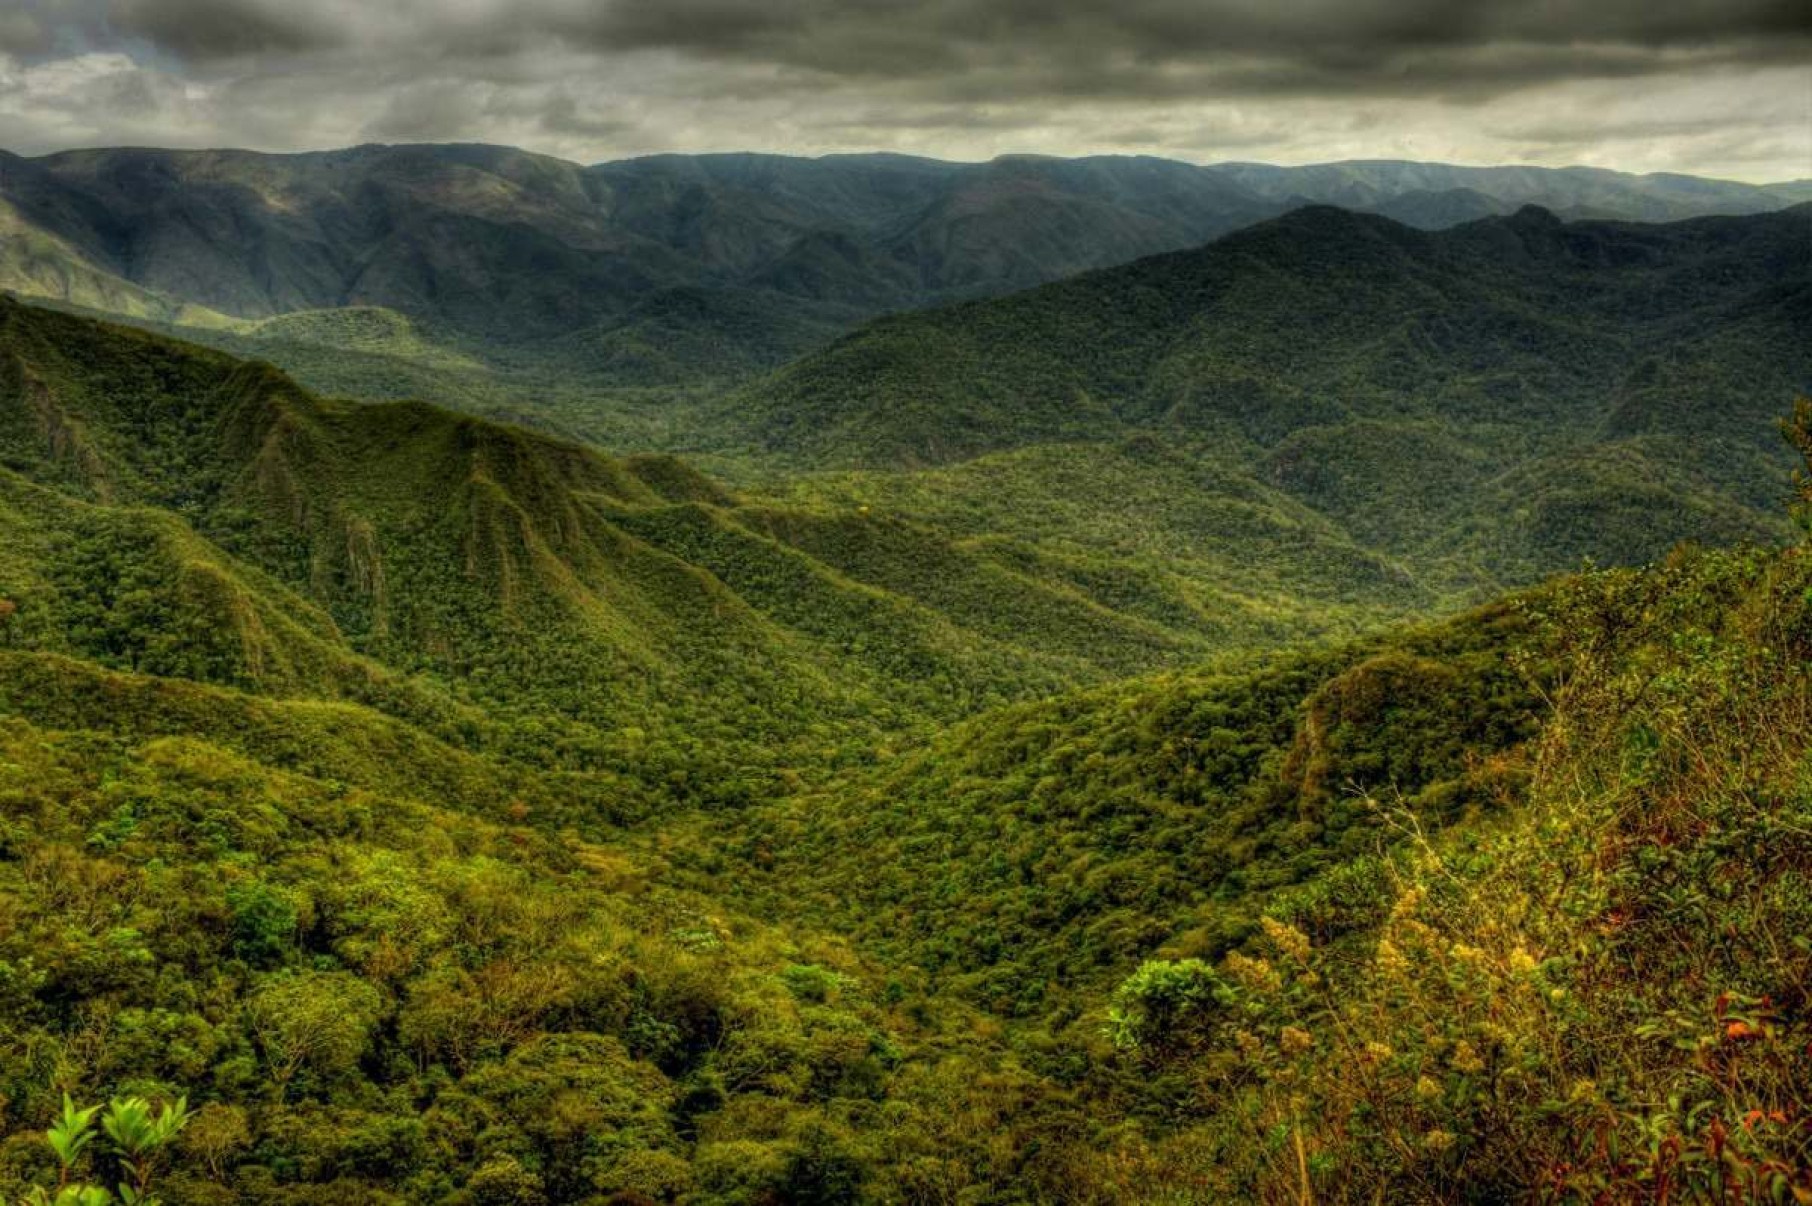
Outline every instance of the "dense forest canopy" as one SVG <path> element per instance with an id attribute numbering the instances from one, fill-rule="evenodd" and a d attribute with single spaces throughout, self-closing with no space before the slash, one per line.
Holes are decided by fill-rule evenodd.
<path id="1" fill-rule="evenodd" d="M 318 1204 L 1732 1201 L 1811 1201 L 1812 564 L 1805 546 L 1812 448 L 1812 215 L 1800 208 L 1648 225 L 1492 205 L 1456 224 L 1312 207 L 1274 218 L 1279 183 L 1253 171 L 1198 177 L 1158 163 L 663 160 L 582 168 L 484 147 L 278 158 L 110 152 L 5 162 L 0 248 L 73 284 L 56 309 L 0 298 L 0 1197 L 6 1201 Z M 962 225 L 889 227 L 901 208 L 975 210 L 1003 181 L 1075 204 L 1118 203 L 1123 235 L 1070 260 L 975 264 L 962 255 L 1014 245 Z M 523 380 L 575 382 L 635 339 L 683 361 L 723 354 L 696 392 L 623 395 L 516 395 Z M 356 299 L 334 277 L 366 218 L 349 196 L 415 208 L 439 292 L 380 255 Z M 1204 216 L 1154 234 L 1125 207 L 1212 195 L 1267 219 L 1195 249 L 1067 275 L 1215 233 Z M 300 206 L 260 235 L 273 271 L 248 275 L 214 236 L 258 187 Z M 127 201 L 157 194 L 188 216 L 138 230 L 131 281 L 99 233 Z M 529 330 L 582 295 L 642 333 Z M 1356 167 L 1321 184 L 1389 214 L 1389 171 Z M 816 205 L 865 237 L 799 236 L 789 215 Z M 671 226 L 676 194 L 708 200 L 696 226 Z M 1557 208 L 1595 213 L 1628 179 Z M 857 325 L 884 308 L 980 297 Z M 614 226 L 578 223 L 608 198 Z"/>

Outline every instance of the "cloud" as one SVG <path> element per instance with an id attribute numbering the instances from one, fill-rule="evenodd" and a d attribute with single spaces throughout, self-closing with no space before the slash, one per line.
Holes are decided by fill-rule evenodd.
<path id="1" fill-rule="evenodd" d="M 28 130 L 29 142 L 92 146 L 102 136 L 126 144 L 153 140 L 181 118 L 189 93 L 182 81 L 141 69 L 130 57 L 119 53 L 88 53 L 31 64 L 0 58 L 0 128 Z"/>
<path id="2" fill-rule="evenodd" d="M 674 0 L 587 5 L 561 0 L 532 0 L 514 8 L 523 24 L 606 49 L 660 47 L 710 56 L 784 62 L 829 74 L 921 78 L 968 65 L 1031 61 L 1069 65 L 1211 63 L 1242 59 L 1290 64 L 1298 76 L 1385 77 L 1408 56 L 1489 61 L 1488 49 L 1508 47 L 1529 71 L 1546 61 L 1560 74 L 1576 71 L 1580 50 L 1727 52 L 1739 56 L 1790 54 L 1786 43 L 1806 43 L 1809 23 L 1800 4 L 1775 0 L 1553 0 L 1539 5 L 1495 0 L 918 0 L 849 3 L 842 0 Z"/>
<path id="3" fill-rule="evenodd" d="M 0 18 L 0 126 L 15 151 L 134 140 L 294 149 L 375 139 L 503 141 L 585 161 L 653 150 L 756 149 L 808 152 L 890 149 L 968 158 L 1018 150 L 1060 154 L 1108 151 L 1300 161 L 1349 155 L 1416 155 L 1472 162 L 1577 160 L 1763 178 L 1812 173 L 1812 32 L 1800 0 L 1552 0 L 1536 5 L 1505 0 L 562 0 L 16 0 Z"/>
<path id="4" fill-rule="evenodd" d="M 390 94 L 383 110 L 362 131 L 362 138 L 378 141 L 426 142 L 457 141 L 473 129 L 484 108 L 483 101 L 477 90 L 460 81 L 442 79 L 422 81 L 398 88 Z"/>
<path id="5" fill-rule="evenodd" d="M 1457 87 L 1508 88 L 1549 80 L 1676 71 L 1683 65 L 1797 62 L 1812 44 L 1812 27 L 1799 0 L 1553 0 L 1537 5 L 1505 0 L 665 0 L 391 0 L 382 6 L 346 0 L 110 0 L 109 27 L 189 63 L 327 50 L 440 59 L 507 57 L 552 47 L 608 57 L 658 50 L 701 61 L 772 65 L 831 79 L 938 84 L 967 79 L 1059 95 L 1267 94 L 1359 89 L 1369 93 L 1417 94 Z"/>
<path id="6" fill-rule="evenodd" d="M 50 44 L 50 30 L 39 14 L 22 8 L 0 11 L 0 52 L 12 55 L 36 54 L 48 49 Z"/>
<path id="7" fill-rule="evenodd" d="M 356 15 L 334 13 L 330 7 L 301 0 L 117 0 L 108 11 L 112 30 L 125 37 L 144 40 L 182 60 L 205 60 L 266 54 L 280 55 L 341 48 L 356 31 Z"/>

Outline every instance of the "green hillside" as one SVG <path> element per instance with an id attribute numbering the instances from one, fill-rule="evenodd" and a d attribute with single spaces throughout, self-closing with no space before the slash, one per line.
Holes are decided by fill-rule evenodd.
<path id="1" fill-rule="evenodd" d="M 1535 210 L 1428 234 L 1379 218 L 1327 209 L 1303 210 L 1189 252 L 1149 259 L 1001 299 L 883 319 L 727 399 L 718 410 L 725 448 L 745 439 L 812 473 L 782 488 L 874 497 L 914 496 L 915 513 L 948 515 L 965 481 L 989 485 L 973 505 L 984 510 L 1014 464 L 1061 443 L 1072 461 L 1100 457 L 1102 478 L 1126 477 L 1118 447 L 1130 441 L 1168 452 L 1161 477 L 1112 487 L 1098 519 L 1075 516 L 1081 540 L 1128 511 L 1159 534 L 1172 526 L 1169 508 L 1140 509 L 1158 492 L 1174 490 L 1179 510 L 1265 497 L 1327 522 L 1350 542 L 1393 560 L 1429 590 L 1464 592 L 1482 582 L 1521 582 L 1592 559 L 1640 565 L 1682 540 L 1778 539 L 1778 480 L 1785 467 L 1771 421 L 1812 379 L 1812 300 L 1804 276 L 1812 230 L 1805 211 L 1654 226 L 1562 222 Z M 1068 477 L 1034 506 L 1019 495 L 980 521 L 999 531 L 1079 508 Z"/>
<path id="2" fill-rule="evenodd" d="M 722 885 L 723 867 L 747 860 L 760 872 L 734 881 L 747 908 L 851 934 L 903 981 L 989 1011 L 1021 1056 L 1090 1122 L 1051 1153 L 1035 1112 L 1011 1132 L 1027 1162 L 1016 1201 L 1225 1201 L 1728 1200 L 1812 1194 L 1812 1152 L 1805 1127 L 1809 909 L 1804 883 L 1812 730 L 1807 560 L 1795 550 L 1675 554 L 1663 567 L 1563 578 L 1443 624 L 1018 705 L 954 728 L 896 760 L 758 812 L 726 839 L 721 824 L 694 825 L 674 846 L 690 883 Z"/>
<path id="3" fill-rule="evenodd" d="M 1804 1132 L 1806 770 L 1811 729 L 1806 560 L 1795 552 L 1682 557 L 1665 569 L 1579 578 L 1444 626 L 1013 709 L 787 805 L 584 838 L 554 830 L 527 775 L 504 806 L 482 765 L 387 739 L 377 716 L 97 670 L 84 703 L 72 663 L 0 704 L 0 784 L 9 926 L 0 937 L 9 1124 L 40 1126 L 62 1092 L 187 1094 L 195 1115 L 156 1180 L 169 1202 L 841 1201 L 1259 1201 L 1306 1192 L 1330 1201 L 1452 1201 L 1554 1192 L 1646 1197 L 1663 1181 L 1688 1195 L 1809 1190 Z M 17 1132 L 0 1154 L 0 1185 L 54 1175 L 38 1136 Z"/>
<path id="4" fill-rule="evenodd" d="M 1260 498 L 1237 548 L 1253 549 L 1279 524 L 1313 533 L 1306 545 L 1235 574 L 1235 551 L 1168 566 L 1162 548 L 1075 544 L 1054 531 L 990 532 L 820 496 L 783 503 L 741 497 L 669 457 L 607 458 L 584 448 L 411 403 L 370 406 L 315 397 L 270 368 L 129 331 L 8 303 L 0 314 L 0 522 L 14 535 L 0 556 L 0 591 L 17 603 L 13 629 L 22 644 L 132 670 L 281 695 L 354 700 L 417 724 L 456 708 L 487 710 L 483 729 L 555 725 L 581 767 L 647 760 L 621 739 L 625 728 L 647 729 L 659 746 L 717 766 L 746 760 L 758 777 L 849 736 L 964 715 L 982 705 L 1307 634 L 1353 629 L 1425 602 L 1412 585 L 1334 531 Z"/>
<path id="5" fill-rule="evenodd" d="M 1543 650 L 1529 633 L 1528 600 L 1516 600 L 1443 625 L 1206 672 L 1131 681 L 994 712 L 945 734 L 878 774 L 808 795 L 745 838 L 769 851 L 772 878 L 795 910 L 807 902 L 896 962 L 922 967 L 939 983 L 1004 1015 L 1045 1017 L 1123 973 L 1128 952 L 1166 947 L 1189 956 L 1218 956 L 1252 929 L 1256 906 L 1283 886 L 1309 881 L 1375 853 L 1382 819 L 1364 799 L 1389 790 L 1430 827 L 1493 812 L 1524 775 L 1504 763 L 1538 728 L 1538 691 L 1552 672 L 1538 662 Z"/>
<path id="6" fill-rule="evenodd" d="M 0 959 L 6 977 L 4 1086 L 8 1127 L 54 1113 L 61 1091 L 187 1092 L 195 1113 L 156 1186 L 169 1202 L 573 1201 L 633 1191 L 658 1196 L 698 1188 L 732 1201 L 861 1184 L 870 1147 L 852 1141 L 845 1112 L 886 1101 L 937 1128 L 935 1092 L 913 1082 L 955 1071 L 913 1037 L 920 1028 L 886 1002 L 867 967 L 840 944 L 727 916 L 717 903 L 658 885 L 658 861 L 358 785 L 360 763 L 327 777 L 276 769 L 281 752 L 236 753 L 191 734 L 146 740 L 105 730 L 48 730 L 11 716 L 0 720 L 0 798 L 6 807 L 0 879 L 9 913 Z M 9 1192 L 47 1172 L 39 1137 L 19 1134 L 0 1153 L 0 1182 Z"/>
<path id="7" fill-rule="evenodd" d="M 751 380 L 877 316 L 959 299 L 994 296 L 1201 243 L 1310 203 L 1341 205 L 1436 229 L 1537 203 L 1565 216 L 1655 221 L 1773 212 L 1795 201 L 1792 187 L 1578 169 L 1500 169 L 1370 161 L 1286 169 L 1250 164 L 1197 165 L 1149 157 L 1004 156 L 986 163 L 955 163 L 893 155 L 659 155 L 583 166 L 505 146 L 368 145 L 297 155 L 111 147 L 29 158 L 0 151 L 0 289 L 141 323 L 277 364 L 314 389 L 371 398 L 417 397 L 492 417 L 529 420 L 617 447 L 676 449 L 697 442 L 697 396 Z"/>
<path id="8" fill-rule="evenodd" d="M 318 394 L 264 361 L 0 298 L 0 1200 L 144 1178 L 165 1206 L 1138 1203 L 1812 1201 L 1812 947 L 1811 402 L 1778 423 L 1808 372 L 1804 212 L 1646 228 L 1518 214 L 1432 235 L 1368 216 L 1309 210 L 1204 247 L 985 303 L 886 319 L 713 404 L 723 421 L 702 461 L 622 454 L 428 404 Z M 458 326 L 377 304 L 237 320 L 220 342 L 450 381 L 527 409 Z M 768 353 L 767 309 L 748 293 L 670 291 L 640 309 L 636 336 L 594 328 L 518 350 L 606 362 L 715 355 L 740 373 Z M 666 238 L 753 260 L 762 210 Z M 187 1119 L 166 1142 L 135 1150 L 119 1128 L 139 1096 Z M 462 173 L 460 204 L 482 212 L 522 198 Z M 621 193 L 624 223 L 659 229 L 671 207 Z M 72 1148 L 81 1106 L 104 1103 L 114 1129 Z M 908 161 L 889 188 L 931 190 Z M 791 267 L 828 272 L 835 246 Z"/>
<path id="9" fill-rule="evenodd" d="M 1618 434 L 1630 432 L 1642 403 L 1726 423 L 1729 402 L 1754 414 L 1756 387 L 1790 392 L 1805 372 L 1804 349 L 1789 338 L 1808 321 L 1803 267 L 1812 235 L 1804 211 L 1653 227 L 1561 222 L 1536 209 L 1431 234 L 1346 210 L 1305 209 L 1191 251 L 1153 258 L 1004 298 L 886 319 L 797 364 L 738 398 L 731 415 L 776 449 L 859 464 L 942 463 L 994 449 L 1139 425 L 1270 445 L 1294 431 L 1363 419 L 1440 418 L 1469 426 L 1525 428 L 1498 434 L 1527 443 L 1548 426 L 1550 441 L 1614 421 Z"/>

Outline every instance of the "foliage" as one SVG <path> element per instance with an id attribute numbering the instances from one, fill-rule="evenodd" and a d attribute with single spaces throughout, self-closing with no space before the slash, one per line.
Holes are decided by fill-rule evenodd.
<path id="1" fill-rule="evenodd" d="M 883 318 L 725 399 L 717 411 L 726 447 L 756 443 L 788 465 L 840 470 L 858 490 L 892 494 L 908 469 L 1011 463 L 1010 454 L 1060 444 L 1106 449 L 1139 438 L 1182 451 L 1199 479 L 1178 507 L 1260 498 L 1274 515 L 1286 501 L 1437 591 L 1533 579 L 1595 560 L 1640 565 L 1685 538 L 1721 544 L 1781 537 L 1776 495 L 1782 462 L 1769 422 L 1808 379 L 1808 294 L 1794 268 L 1809 252 L 1801 213 L 1645 228 L 1560 221 L 1534 210 L 1429 234 L 1363 215 L 1316 207 L 1240 231 L 1195 250 L 1159 256 L 1002 298 Z M 1165 527 L 1171 507 L 1140 507 Z M 1052 506 L 1074 510 L 1064 491 L 1051 489 Z"/>
<path id="2" fill-rule="evenodd" d="M 887 763 L 747 814 L 728 848 L 705 827 L 672 856 L 677 867 L 717 867 L 725 857 L 754 862 L 764 873 L 745 877 L 742 891 L 765 909 L 814 915 L 1000 1014 L 1036 1017 L 1104 987 L 1102 976 L 1146 955 L 1217 956 L 1245 935 L 1264 896 L 1374 853 L 1393 836 L 1385 814 L 1366 805 L 1362 791 L 1392 791 L 1431 826 L 1491 815 L 1520 787 L 1518 751 L 1537 729 L 1538 684 L 1550 673 L 1520 611 L 1500 604 L 1447 623 L 1210 671 L 1136 680 L 989 713 Z"/>
<path id="3" fill-rule="evenodd" d="M 275 769 L 193 738 L 139 739 L 55 732 L 0 719 L 0 894 L 9 922 L 0 939 L 0 1029 L 9 1130 L 54 1121 L 61 1085 L 122 1095 L 174 1096 L 169 1085 L 190 1085 L 191 1118 L 178 1143 L 156 1149 L 157 1191 L 169 1201 L 249 1201 L 439 1200 L 533 1180 L 552 1201 L 691 1182 L 692 1152 L 749 1150 L 778 1186 L 839 1186 L 877 1155 L 839 1135 L 850 1114 L 886 1109 L 913 1129 L 948 1108 L 947 1055 L 917 1039 L 903 1000 L 885 1004 L 881 971 L 830 939 L 754 923 L 709 900 L 652 882 L 659 859 L 629 844 L 602 846 Z M 264 883 L 291 900 L 298 922 L 274 969 L 245 961 L 231 922 L 235 884 Z M 13 1144 L 0 1154 L 0 1192 L 17 1196 L 48 1172 L 40 1159 Z M 119 1143 L 140 1161 L 148 1118 L 120 1113 Z M 1011 1057 L 998 1050 L 966 1058 L 1011 1077 Z"/>
<path id="4" fill-rule="evenodd" d="M 1807 891 L 1810 571 L 1805 549 L 1678 550 L 1652 567 L 1563 577 L 1451 616 L 1379 628 L 1592 548 L 1639 561 L 1672 536 L 1656 508 L 1679 503 L 1716 536 L 1785 530 L 1745 520 L 1770 461 L 1644 405 L 1741 344 L 1773 375 L 1782 309 L 1761 303 L 1706 326 L 1735 342 L 1625 382 L 1616 442 L 1522 447 L 1554 416 L 1481 369 L 1443 394 L 1464 430 L 1384 405 L 1435 361 L 1340 360 L 1348 322 L 1297 296 L 1331 338 L 1299 356 L 1345 410 L 1260 390 L 1184 440 L 1146 414 L 1109 440 L 1015 448 L 934 471 L 836 470 L 778 479 L 743 462 L 735 491 L 668 457 L 624 458 L 417 404 L 367 406 L 318 398 L 272 370 L 150 336 L 0 302 L 0 880 L 0 1192 L 33 1200 L 304 1203 L 1265 1201 L 1764 1200 L 1806 1193 Z M 1495 296 L 1416 336 L 1540 376 L 1563 362 L 1587 385 L 1618 380 L 1617 356 L 1549 314 L 1506 319 Z M 1432 252 L 1417 236 L 1358 221 L 1320 245 L 1359 277 Z M 1716 314 L 1747 270 L 1702 281 L 1660 249 L 1644 285 Z M 1454 235 L 1603 249 L 1627 234 L 1524 217 Z M 433 336 L 367 313 L 286 323 L 378 345 Z M 1740 269 L 1761 226 L 1695 227 Z M 1133 379 L 1132 346 L 1096 341 L 1087 372 Z M 1254 311 L 1261 352 L 1293 365 L 1286 331 Z M 1527 504 L 1523 546 L 1483 518 Z M 1111 411 L 1105 394 L 1077 400 L 1061 423 Z M 1638 290 L 1610 285 L 1593 303 L 1620 313 Z M 1284 226 L 1250 234 L 1246 250 L 1274 255 Z M 1379 314 L 1419 286 L 1396 280 Z"/>
<path id="5" fill-rule="evenodd" d="M 1217 1041 L 1240 1059 L 1214 1066 L 1194 1125 L 1168 1140 L 1179 1179 L 1202 1174 L 1210 1152 L 1224 1193 L 1266 1198 L 1302 1191 L 1325 1201 L 1453 1201 L 1535 1194 L 1552 1201 L 1792 1201 L 1812 1193 L 1804 1046 L 1812 900 L 1805 891 L 1808 740 L 1812 727 L 1807 564 L 1797 549 L 1788 557 L 1747 554 L 1686 557 L 1649 575 L 1608 574 L 1574 580 L 1541 601 L 1540 613 L 1571 667 L 1539 743 L 1527 803 L 1502 826 L 1414 842 L 1391 864 L 1381 920 L 1362 937 L 1312 943 L 1283 900 L 1250 951 L 1229 956 L 1225 967 L 1250 996 L 1250 1011 L 1226 1020 Z M 1229 1142 L 1232 1134 L 1277 1131 L 1291 1142 L 1254 1148 Z"/>
<path id="6" fill-rule="evenodd" d="M 1115 990 L 1107 1018 L 1108 1035 L 1118 1047 L 1160 1058 L 1179 1049 L 1187 1049 L 1199 1034 L 1212 1028 L 1214 1013 L 1233 1004 L 1234 992 L 1202 959 L 1146 961 Z"/>
<path id="7" fill-rule="evenodd" d="M 1812 524 L 1812 398 L 1801 397 L 1796 399 L 1791 417 L 1783 422 L 1783 435 L 1805 464 L 1794 471 L 1792 508 L 1795 517 L 1804 528 Z"/>
<path id="8" fill-rule="evenodd" d="M 192 1117 L 183 1096 L 158 1108 L 139 1096 L 117 1097 L 106 1105 L 78 1109 L 65 1093 L 61 1114 L 44 1134 L 57 1162 L 57 1183 L 51 1190 L 35 1185 L 23 1199 L 25 1206 L 144 1206 L 159 1206 L 160 1199 L 148 1191 L 157 1164 Z M 101 1185 L 83 1184 L 75 1179 L 78 1164 L 99 1133 L 105 1135 L 109 1151 L 125 1178 L 117 1184 L 117 1195 Z"/>

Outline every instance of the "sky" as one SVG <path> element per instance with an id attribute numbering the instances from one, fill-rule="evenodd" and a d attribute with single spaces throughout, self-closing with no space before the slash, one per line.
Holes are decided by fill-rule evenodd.
<path id="1" fill-rule="evenodd" d="M 1812 3 L 1802 0 L 690 0 L 0 0 L 0 147 L 27 155 L 83 146 L 239 147 L 287 152 L 375 142 L 480 141 L 515 145 L 585 163 L 665 151 L 755 150 L 800 154 L 884 150 L 974 161 L 1005 153 L 1161 155 L 1196 162 L 1251 160 L 1294 164 L 1352 158 L 1401 158 L 1466 163 L 1578 164 L 1764 181 L 1812 177 Z"/>

